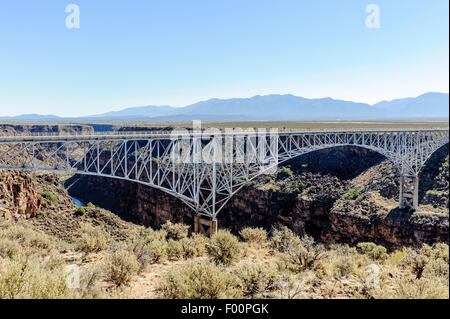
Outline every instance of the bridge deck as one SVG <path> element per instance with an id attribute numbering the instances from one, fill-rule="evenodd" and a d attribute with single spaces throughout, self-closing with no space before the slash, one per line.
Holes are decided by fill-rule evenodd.
<path id="1" fill-rule="evenodd" d="M 9 142 L 31 142 L 54 141 L 75 141 L 82 140 L 86 141 L 103 140 L 125 140 L 129 139 L 133 140 L 138 139 L 164 139 L 172 137 L 173 131 L 165 133 L 145 132 L 107 132 L 98 132 L 91 134 L 50 134 L 44 133 L 21 135 L 10 135 L 0 136 L 0 143 Z M 362 133 L 366 134 L 387 133 L 393 134 L 410 132 L 436 132 L 449 131 L 449 127 L 445 128 L 423 129 L 392 129 L 388 130 L 384 129 L 378 129 L 368 130 L 364 129 L 358 130 L 328 130 L 313 131 L 301 130 L 277 130 L 276 134 L 280 136 L 303 134 L 319 135 L 326 134 L 349 134 Z M 242 132 L 226 132 L 222 130 L 221 133 L 222 136 L 247 136 L 254 133 L 246 131 Z M 190 132 L 183 134 L 176 133 L 176 136 L 200 137 L 205 133 Z"/>

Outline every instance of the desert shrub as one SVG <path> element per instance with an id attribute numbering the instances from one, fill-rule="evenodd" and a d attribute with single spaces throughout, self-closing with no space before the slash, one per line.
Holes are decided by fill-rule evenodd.
<path id="1" fill-rule="evenodd" d="M 296 277 L 298 276 L 290 276 L 282 275 L 276 284 L 279 294 L 278 298 L 281 299 L 293 299 L 298 297 L 298 296 L 304 289 L 303 283 Z"/>
<path id="2" fill-rule="evenodd" d="M 210 263 L 201 263 L 189 262 L 181 267 L 175 267 L 169 270 L 160 282 L 159 289 L 165 298 L 192 299 L 213 299 L 240 298 L 242 294 L 239 288 L 240 280 L 235 274 L 229 273 L 222 268 Z"/>
<path id="3" fill-rule="evenodd" d="M 1 237 L 6 238 L 10 240 L 15 242 L 27 250 L 34 252 L 41 252 L 42 250 L 47 252 L 58 247 L 59 242 L 52 237 L 43 233 L 36 231 L 32 229 L 28 226 L 21 224 L 13 224 L 8 227 L 2 232 Z"/>
<path id="4" fill-rule="evenodd" d="M 281 167 L 278 172 L 277 174 L 277 178 L 282 179 L 284 179 L 292 176 L 293 174 L 292 170 L 288 167 Z"/>
<path id="5" fill-rule="evenodd" d="M 187 237 L 188 235 L 189 226 L 181 223 L 175 223 L 175 224 L 169 221 L 166 222 L 166 223 L 161 226 L 161 229 L 167 233 L 167 238 L 170 239 L 179 240 Z"/>
<path id="6" fill-rule="evenodd" d="M 0 238 L 0 257 L 5 258 L 14 259 L 21 255 L 22 251 L 22 248 L 18 243 L 7 238 Z"/>
<path id="7" fill-rule="evenodd" d="M 266 241 L 267 237 L 267 233 L 265 229 L 261 228 L 253 228 L 247 227 L 243 229 L 242 229 L 239 234 L 244 240 L 245 241 L 251 244 L 262 244 Z"/>
<path id="8" fill-rule="evenodd" d="M 323 246 L 319 244 L 315 244 L 313 238 L 305 235 L 302 239 L 299 245 L 291 245 L 287 251 L 281 256 L 281 260 L 285 263 L 287 269 L 297 272 L 300 272 L 313 267 L 317 261 L 321 259 L 324 255 L 325 250 Z"/>
<path id="9" fill-rule="evenodd" d="M 241 281 L 241 287 L 244 297 L 249 297 L 254 298 L 255 296 L 263 294 L 267 292 L 272 291 L 276 288 L 275 285 L 278 278 L 278 274 L 275 267 L 265 264 L 247 264 L 234 271 Z"/>
<path id="10" fill-rule="evenodd" d="M 272 235 L 270 241 L 270 245 L 272 249 L 282 252 L 289 250 L 291 246 L 296 246 L 301 244 L 300 238 L 291 231 L 288 227 L 284 226 L 282 227 L 277 229 L 273 229 L 272 231 Z"/>
<path id="11" fill-rule="evenodd" d="M 441 279 L 448 284 L 449 280 L 449 263 L 442 259 L 434 259 L 429 262 L 425 267 L 423 273 L 424 277 L 431 278 L 439 278 Z"/>
<path id="12" fill-rule="evenodd" d="M 82 252 L 87 254 L 101 251 L 106 248 L 108 241 L 109 243 L 110 238 L 109 234 L 105 231 L 99 226 L 94 226 L 88 223 L 80 223 L 81 233 L 74 238 L 74 243 L 75 249 Z"/>
<path id="13" fill-rule="evenodd" d="M 54 203 L 56 202 L 56 198 L 54 194 L 50 192 L 46 192 L 42 194 L 42 197 L 51 202 Z"/>
<path id="14" fill-rule="evenodd" d="M 347 244 L 333 244 L 329 246 L 329 250 L 335 254 L 336 255 L 340 255 L 349 256 L 354 254 L 354 250 Z"/>
<path id="15" fill-rule="evenodd" d="M 151 244 L 146 245 L 148 248 L 148 254 L 152 263 L 157 263 L 163 260 L 167 255 L 166 251 L 166 247 L 167 243 L 164 241 L 160 240 L 156 240 L 149 243 Z"/>
<path id="16" fill-rule="evenodd" d="M 332 273 L 333 276 L 344 277 L 356 272 L 357 268 L 355 264 L 354 259 L 350 256 L 337 256 L 330 260 L 330 265 Z"/>
<path id="17" fill-rule="evenodd" d="M 388 256 L 386 248 L 383 247 L 371 242 L 361 242 L 363 243 L 358 243 L 356 248 L 359 253 L 366 255 L 375 260 L 385 260 L 389 257 Z"/>
<path id="18" fill-rule="evenodd" d="M 238 239 L 227 230 L 220 230 L 212 236 L 208 245 L 208 253 L 213 257 L 214 261 L 218 264 L 222 264 L 226 266 L 230 265 L 237 260 L 240 255 L 240 248 L 239 244 Z"/>
<path id="19" fill-rule="evenodd" d="M 76 213 L 74 213 L 78 216 L 82 216 L 86 214 L 86 212 L 85 208 L 80 206 L 79 208 L 78 206 Z"/>
<path id="20" fill-rule="evenodd" d="M 142 228 L 136 235 L 132 240 L 134 241 L 139 240 L 137 241 L 142 241 L 146 243 L 149 243 L 155 240 L 165 240 L 167 237 L 167 232 L 164 230 L 160 230 L 156 231 L 150 228 Z"/>
<path id="21" fill-rule="evenodd" d="M 389 298 L 408 299 L 449 299 L 449 292 L 448 283 L 444 284 L 438 280 L 430 278 L 424 278 L 413 280 L 406 280 L 402 278 L 395 281 L 395 290 L 388 293 L 384 296 Z"/>
<path id="22" fill-rule="evenodd" d="M 448 245 L 443 243 L 439 243 L 431 247 L 425 244 L 419 249 L 407 249 L 405 255 L 406 255 L 403 261 L 410 266 L 417 279 L 424 277 L 442 281 L 448 285 L 449 277 L 448 249 Z"/>
<path id="23" fill-rule="evenodd" d="M 102 277 L 103 271 L 101 265 L 97 265 L 90 268 L 80 273 L 80 281 L 79 298 L 85 299 L 104 298 L 103 293 L 101 287 L 97 284 L 98 280 Z"/>
<path id="24" fill-rule="evenodd" d="M 348 199 L 349 200 L 355 200 L 360 199 L 360 195 L 361 196 L 359 187 L 354 187 L 344 194 L 344 198 Z"/>
<path id="25" fill-rule="evenodd" d="M 204 255 L 206 252 L 206 245 L 208 241 L 208 239 L 204 236 L 200 234 L 191 234 L 193 235 L 189 238 L 185 238 L 181 240 L 180 241 L 183 251 L 183 255 L 186 259 Z"/>
<path id="26" fill-rule="evenodd" d="M 148 238 L 143 238 L 140 240 L 136 240 L 129 244 L 134 254 L 135 254 L 140 265 L 140 272 L 144 270 L 147 265 L 157 263 L 163 260 L 167 257 L 167 243 L 165 240 L 157 239 L 153 239 L 152 241 L 148 241 Z"/>
<path id="27" fill-rule="evenodd" d="M 183 246 L 180 242 L 172 239 L 169 239 L 167 243 L 167 256 L 172 260 L 178 260 L 184 257 L 184 253 Z"/>
<path id="28" fill-rule="evenodd" d="M 399 265 L 401 264 L 403 259 L 405 256 L 404 252 L 402 251 L 397 251 L 390 253 L 387 259 L 386 258 L 386 263 L 395 265 Z"/>
<path id="29" fill-rule="evenodd" d="M 427 245 L 423 245 L 421 249 L 407 248 L 405 251 L 405 256 L 402 262 L 406 265 L 410 267 L 412 272 L 416 275 L 416 279 L 420 279 L 426 266 L 430 261 L 430 256 L 432 252 L 431 247 Z"/>
<path id="30" fill-rule="evenodd" d="M 68 288 L 66 284 L 66 278 L 62 269 L 55 269 L 51 270 L 46 268 L 34 259 L 18 260 L 0 259 L 0 297 L 10 299 L 45 299 L 68 298 L 74 298 L 73 291 Z"/>
<path id="31" fill-rule="evenodd" d="M 449 245 L 444 243 L 438 243 L 433 246 L 432 251 L 433 258 L 440 259 L 441 259 L 447 263 L 449 263 Z"/>
<path id="32" fill-rule="evenodd" d="M 43 262 L 44 267 L 49 270 L 53 270 L 62 269 L 63 266 L 66 265 L 65 259 L 59 254 L 55 252 L 52 252 L 48 257 L 45 262 L 44 264 Z"/>
<path id="33" fill-rule="evenodd" d="M 110 280 L 117 286 L 121 286 L 129 283 L 134 275 L 138 272 L 139 268 L 139 263 L 135 254 L 123 248 L 120 248 L 108 255 L 105 261 L 105 271 L 106 277 Z"/>
<path id="34" fill-rule="evenodd" d="M 296 193 L 302 193 L 305 188 L 306 188 L 306 184 L 304 184 L 304 183 L 300 181 L 301 182 L 298 182 L 297 186 Z M 304 178 L 304 176 L 301 177 Z"/>

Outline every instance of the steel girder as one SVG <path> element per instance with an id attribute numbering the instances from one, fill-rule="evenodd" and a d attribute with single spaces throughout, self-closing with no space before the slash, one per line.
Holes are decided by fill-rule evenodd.
<path id="1" fill-rule="evenodd" d="M 141 135 L 102 136 L 0 137 L 0 169 L 75 173 L 116 178 L 141 183 L 161 190 L 178 198 L 201 215 L 214 218 L 236 192 L 257 176 L 273 172 L 279 164 L 306 153 L 327 148 L 352 145 L 376 151 L 392 161 L 401 174 L 400 206 L 416 208 L 418 203 L 417 196 L 418 174 L 426 161 L 437 149 L 449 142 L 449 129 L 439 130 L 391 131 L 302 132 L 286 132 L 264 135 L 253 133 L 223 134 L 192 134 L 175 136 L 157 134 Z"/>

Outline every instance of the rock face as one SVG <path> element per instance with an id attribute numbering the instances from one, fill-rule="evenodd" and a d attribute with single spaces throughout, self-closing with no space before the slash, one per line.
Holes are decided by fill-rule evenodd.
<path id="1" fill-rule="evenodd" d="M 30 177 L 24 173 L 14 172 L 8 172 L 0 171 L 0 217 L 7 219 L 31 218 L 36 216 L 41 205 L 38 194 Z"/>
<path id="2" fill-rule="evenodd" d="M 345 242 L 351 244 L 356 244 L 359 242 L 370 241 L 384 246 L 389 249 L 396 249 L 406 246 L 418 246 L 423 243 L 432 244 L 439 242 L 443 242 L 448 243 L 449 226 L 448 219 L 448 215 L 439 214 L 435 214 L 428 212 L 419 212 L 412 214 L 398 209 L 394 209 L 388 213 L 381 213 L 378 209 L 376 214 L 370 214 L 369 216 L 351 215 L 344 215 L 331 213 L 328 226 L 321 235 L 321 240 L 329 244 Z"/>
<path id="3" fill-rule="evenodd" d="M 244 187 L 233 197 L 219 214 L 219 226 L 230 229 L 235 232 L 246 226 L 263 227 L 268 230 L 285 224 L 300 235 L 307 233 L 328 244 L 343 242 L 353 244 L 363 241 L 371 241 L 392 249 L 407 245 L 417 246 L 423 243 L 448 242 L 448 214 L 420 211 L 413 214 L 396 209 L 398 193 L 398 177 L 392 164 L 375 153 L 365 150 L 350 148 L 343 148 L 312 153 L 288 164 L 294 173 L 290 178 L 279 180 L 274 175 L 273 182 L 265 185 L 262 177 L 255 186 Z M 88 176 L 77 176 L 70 181 L 69 193 L 75 196 L 115 212 L 124 219 L 140 224 L 157 228 L 167 220 L 193 224 L 193 212 L 180 201 L 168 194 L 141 184 L 107 178 Z M 355 199 L 347 199 L 347 192 L 356 188 L 362 193 Z M 300 181 L 306 188 L 300 192 L 293 190 Z M 424 186 L 433 184 L 424 177 Z M 321 166 L 326 173 L 319 174 Z"/>

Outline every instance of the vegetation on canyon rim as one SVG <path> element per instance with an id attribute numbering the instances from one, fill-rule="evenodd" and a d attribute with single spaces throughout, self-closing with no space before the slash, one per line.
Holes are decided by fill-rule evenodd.
<path id="1" fill-rule="evenodd" d="M 449 248 L 447 244 L 423 245 L 420 249 L 408 248 L 391 252 L 373 243 L 361 243 L 354 247 L 335 245 L 327 248 L 307 236 L 300 238 L 287 227 L 272 230 L 268 236 L 263 229 L 244 228 L 240 239 L 223 229 L 210 239 L 196 234 L 188 236 L 185 225 L 167 222 L 159 231 L 129 224 L 130 237 L 120 240 L 107 229 L 106 224 L 93 226 L 95 219 L 81 222 L 73 240 L 67 241 L 45 233 L 27 221 L 3 221 L 0 225 L 0 295 L 4 298 L 52 298 L 135 297 L 132 293 L 133 289 L 152 267 L 159 266 L 167 270 L 154 284 L 154 297 L 167 298 L 305 298 L 310 297 L 337 298 L 449 298 Z M 64 267 L 74 263 L 80 265 L 81 279 L 80 289 L 67 288 Z M 375 267 L 379 271 L 376 284 L 367 280 L 369 271 Z M 168 234 L 178 234 L 177 238 L 170 238 Z"/>

